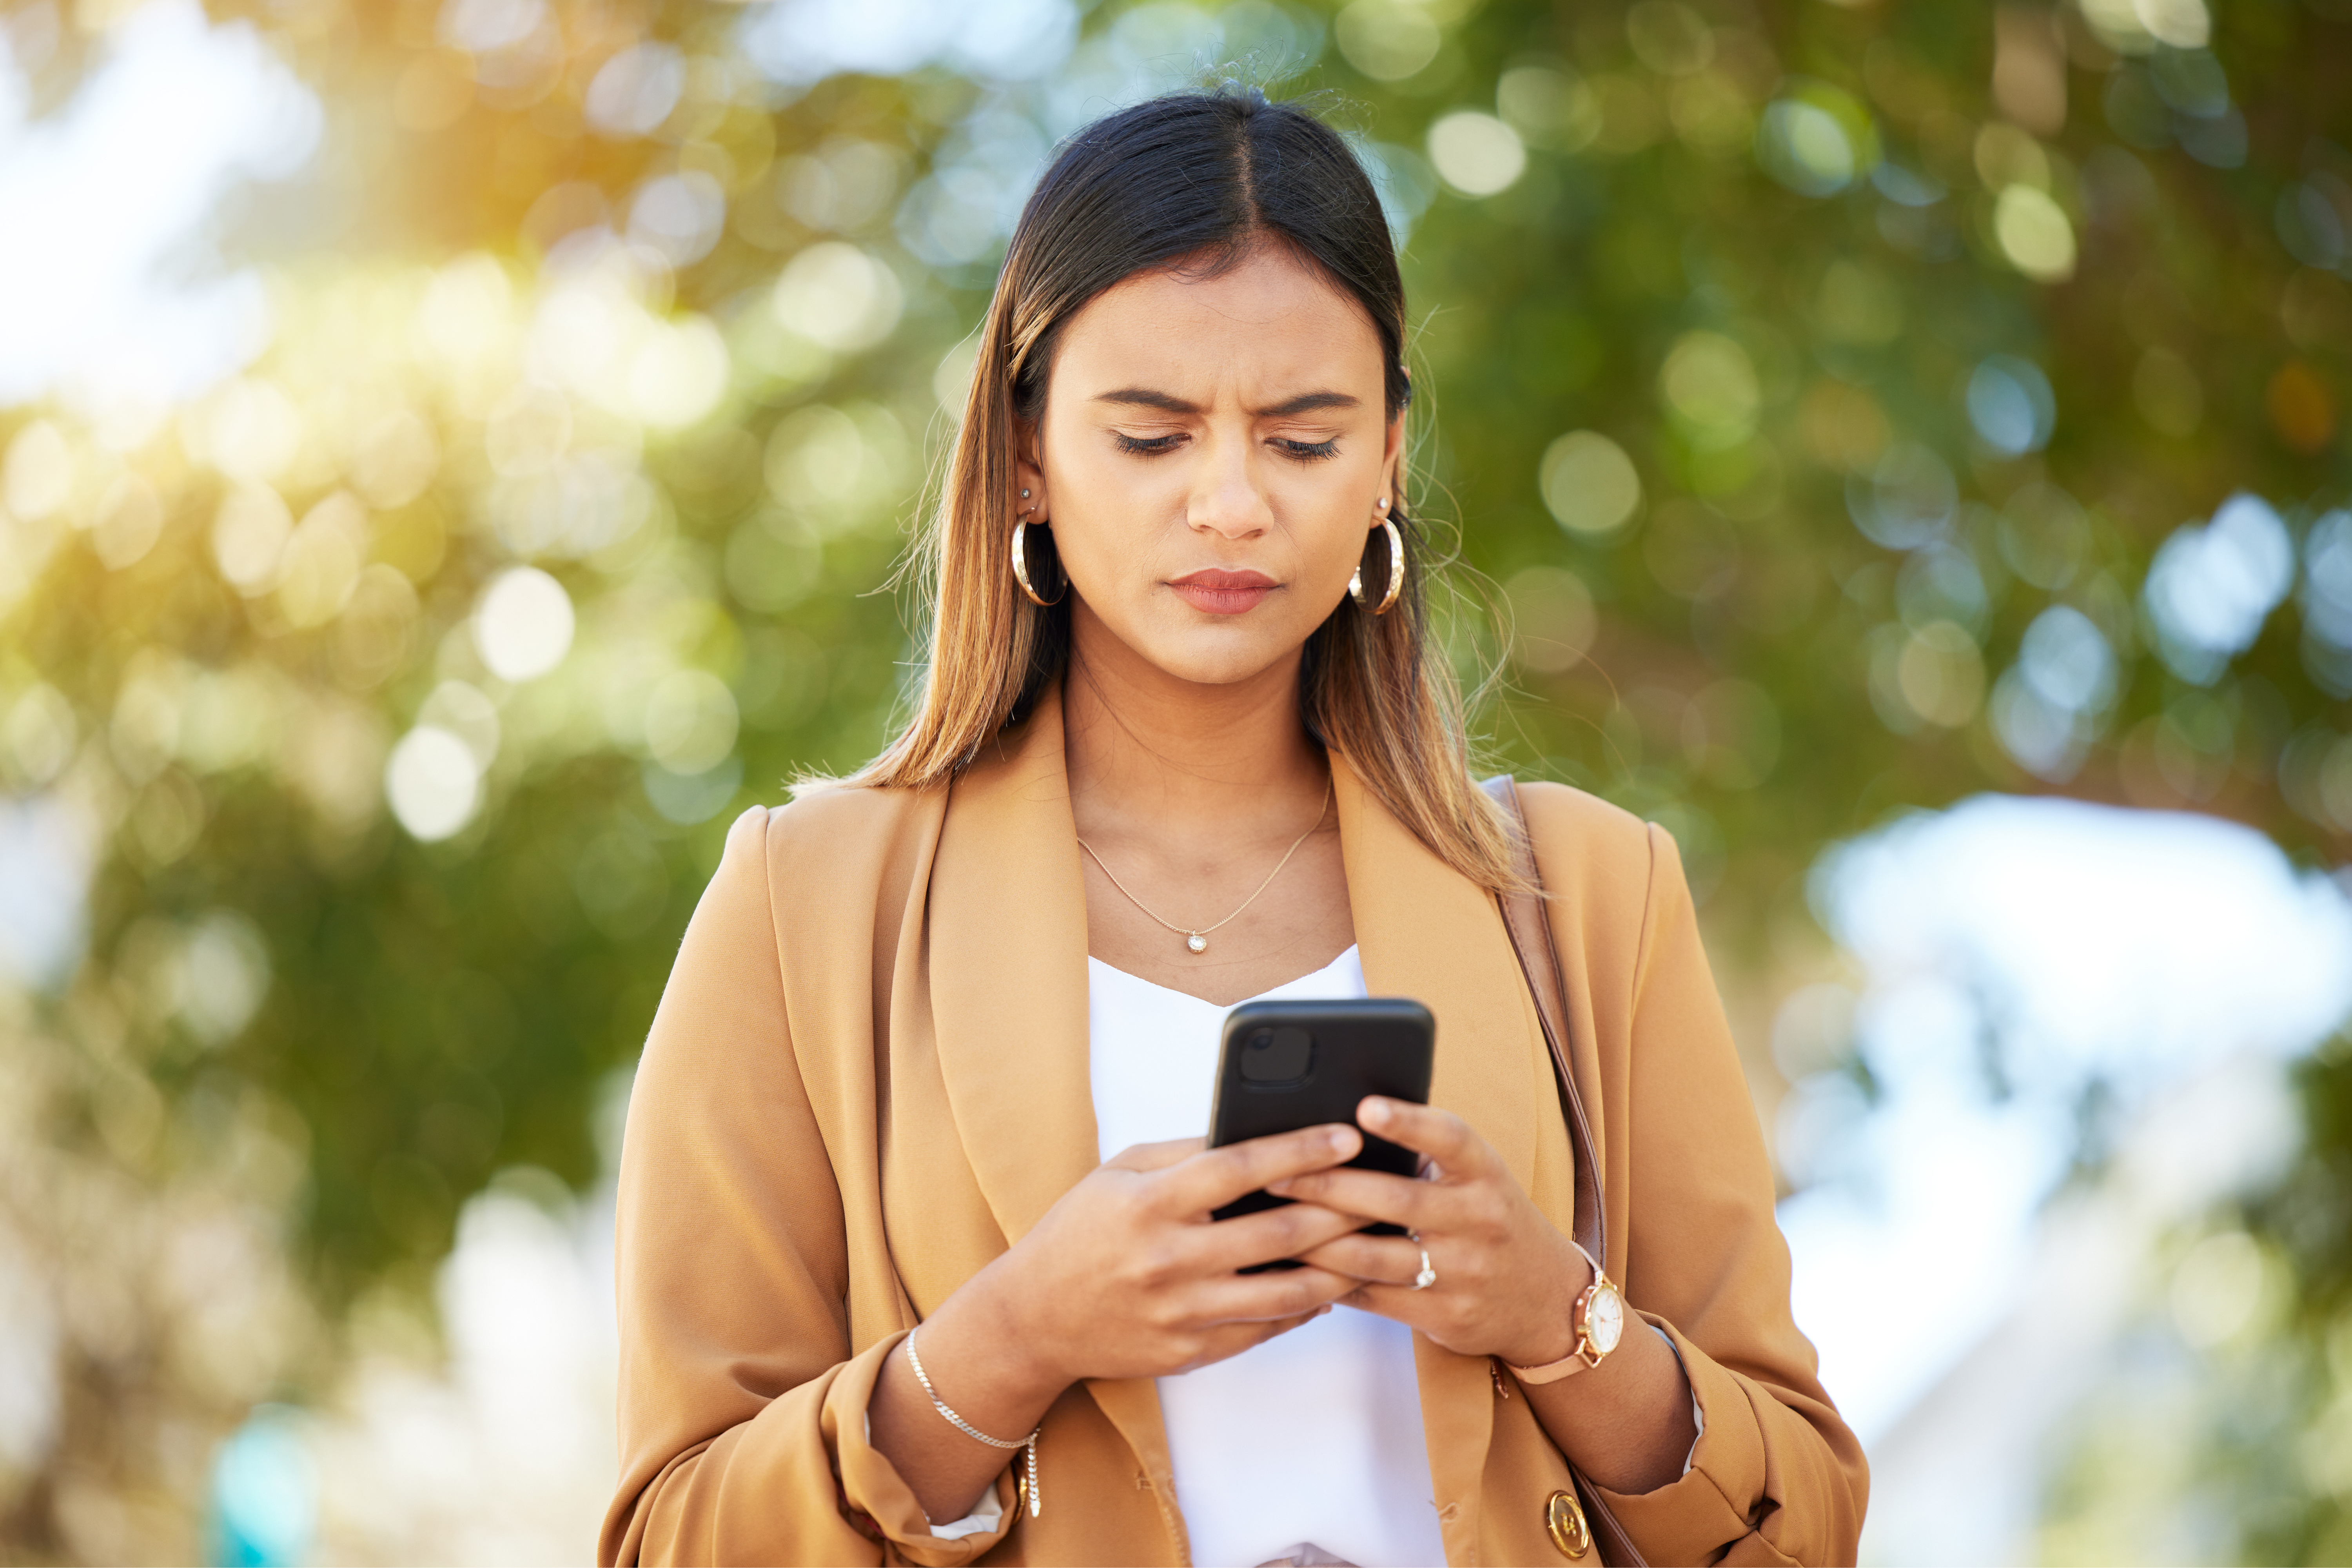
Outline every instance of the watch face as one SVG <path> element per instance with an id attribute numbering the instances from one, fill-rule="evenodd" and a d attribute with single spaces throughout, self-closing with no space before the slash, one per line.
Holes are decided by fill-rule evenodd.
<path id="1" fill-rule="evenodd" d="M 1614 1287 L 1604 1283 L 1595 1290 L 1586 1313 L 1585 1332 L 1595 1352 L 1604 1355 L 1613 1351 L 1619 1342 L 1624 1327 L 1624 1306 L 1622 1296 Z"/>

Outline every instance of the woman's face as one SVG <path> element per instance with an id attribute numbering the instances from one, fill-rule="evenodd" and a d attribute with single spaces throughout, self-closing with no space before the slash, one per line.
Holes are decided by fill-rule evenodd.
<path id="1" fill-rule="evenodd" d="M 1171 270 L 1137 274 L 1093 300 L 1065 325 L 1039 430 L 1024 430 L 1020 481 L 1051 533 L 1072 586 L 1082 648 L 1099 627 L 1156 668 L 1187 681 L 1214 685 L 1246 680 L 1293 657 L 1338 604 L 1393 489 L 1402 423 L 1385 418 L 1381 344 L 1362 307 L 1283 247 L 1266 244 L 1223 276 L 1189 281 Z"/>

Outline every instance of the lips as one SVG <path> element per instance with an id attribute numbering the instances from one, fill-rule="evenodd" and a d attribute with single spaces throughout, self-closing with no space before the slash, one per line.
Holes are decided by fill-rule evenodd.
<path id="1" fill-rule="evenodd" d="M 1240 615 L 1256 606 L 1279 584 L 1260 572 L 1202 569 L 1169 582 L 1171 589 L 1199 611 L 1217 615 Z"/>

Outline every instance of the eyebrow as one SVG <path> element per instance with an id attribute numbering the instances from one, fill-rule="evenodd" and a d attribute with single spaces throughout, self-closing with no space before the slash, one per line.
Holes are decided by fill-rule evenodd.
<path id="1" fill-rule="evenodd" d="M 1097 395 L 1096 402 L 1146 407 L 1173 414 L 1196 415 L 1203 411 L 1198 405 L 1171 395 L 1146 388 L 1128 387 Z M 1284 417 L 1328 408 L 1353 408 L 1360 405 L 1360 400 L 1351 395 L 1325 390 L 1303 394 L 1265 408 L 1252 411 L 1259 416 Z"/>

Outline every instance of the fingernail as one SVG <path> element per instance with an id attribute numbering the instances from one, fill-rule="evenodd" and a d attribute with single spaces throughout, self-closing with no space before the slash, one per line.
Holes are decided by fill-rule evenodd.
<path id="1" fill-rule="evenodd" d="M 1349 1152 L 1352 1135 L 1351 1130 L 1342 1127 L 1335 1127 L 1329 1134 L 1329 1144 L 1334 1152 L 1345 1154 Z"/>
<path id="2" fill-rule="evenodd" d="M 1359 1115 L 1360 1121 L 1374 1125 L 1385 1125 L 1391 1115 L 1389 1101 L 1378 1097 L 1370 1097 L 1365 1100 L 1360 1108 Z"/>

